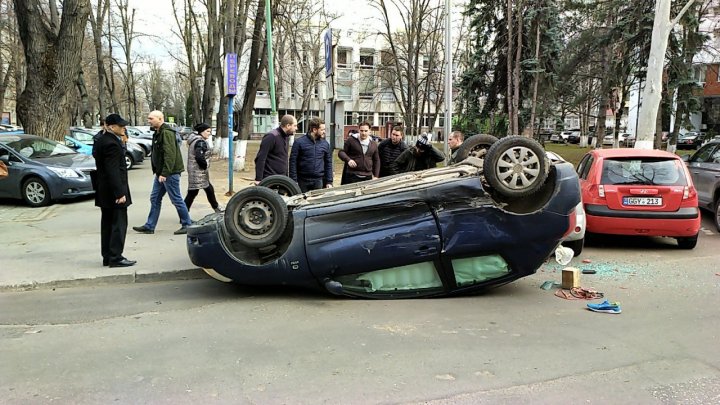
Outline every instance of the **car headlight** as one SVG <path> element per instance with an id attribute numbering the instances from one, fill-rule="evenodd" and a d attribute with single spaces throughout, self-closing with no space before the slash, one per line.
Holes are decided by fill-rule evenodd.
<path id="1" fill-rule="evenodd" d="M 56 167 L 48 166 L 48 168 L 60 177 L 65 178 L 75 178 L 80 177 L 78 173 L 75 170 L 67 168 Z"/>

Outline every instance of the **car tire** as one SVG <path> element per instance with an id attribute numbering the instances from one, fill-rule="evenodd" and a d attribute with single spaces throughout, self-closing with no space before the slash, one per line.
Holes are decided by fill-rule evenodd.
<path id="1" fill-rule="evenodd" d="M 483 134 L 479 134 L 470 137 L 463 142 L 458 148 L 458 149 L 455 161 L 458 162 L 463 160 L 470 156 L 482 159 L 486 156 L 489 148 L 499 139 L 491 135 Z"/>
<path id="2" fill-rule="evenodd" d="M 693 249 L 696 247 L 698 238 L 698 233 L 694 236 L 690 237 L 676 238 L 678 245 L 679 249 L 686 249 L 688 250 Z"/>
<path id="3" fill-rule="evenodd" d="M 547 178 L 550 165 L 543 147 L 537 141 L 521 136 L 508 136 L 499 140 L 489 148 L 483 164 L 484 176 L 490 187 L 505 197 L 516 198 L 527 196 L 533 194 L 543 186 Z"/>
<path id="4" fill-rule="evenodd" d="M 31 177 L 24 181 L 22 187 L 22 196 L 24 201 L 31 207 L 39 207 L 49 205 L 50 201 L 51 201 L 49 188 L 43 180 L 37 177 Z"/>
<path id="5" fill-rule="evenodd" d="M 130 153 L 126 153 L 125 156 L 125 161 L 127 170 L 129 170 L 133 167 L 135 163 L 133 158 L 131 154 Z"/>
<path id="6" fill-rule="evenodd" d="M 582 239 L 571 241 L 565 242 L 562 244 L 573 250 L 573 256 L 575 257 L 579 256 L 582 252 L 584 245 L 584 238 Z"/>
<path id="7" fill-rule="evenodd" d="M 227 231 L 237 240 L 245 246 L 257 248 L 265 247 L 274 243 L 282 236 L 288 221 L 288 213 L 286 204 L 278 192 L 266 187 L 249 187 L 240 191 L 231 198 L 226 207 L 224 217 L 224 223 Z"/>
<path id="8" fill-rule="evenodd" d="M 714 221 L 717 231 L 720 232 L 720 198 L 719 198 L 715 201 L 714 208 Z"/>
<path id="9" fill-rule="evenodd" d="M 288 177 L 283 175 L 273 175 L 267 177 L 258 183 L 258 186 L 266 187 L 271 189 L 275 191 L 279 194 L 283 196 L 291 196 L 299 194 L 302 192 L 299 186 L 295 181 Z"/>

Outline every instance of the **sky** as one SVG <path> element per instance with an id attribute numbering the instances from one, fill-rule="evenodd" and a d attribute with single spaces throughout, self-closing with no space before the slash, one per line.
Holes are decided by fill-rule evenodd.
<path id="1" fill-rule="evenodd" d="M 129 8 L 136 8 L 136 31 L 148 34 L 147 38 L 140 39 L 136 49 L 140 54 L 166 57 L 169 52 L 183 52 L 180 46 L 180 39 L 170 32 L 176 25 L 172 14 L 172 0 L 128 0 Z M 369 5 L 367 0 L 316 0 L 324 1 L 326 8 L 339 14 L 341 16 L 331 24 L 332 28 L 346 29 L 350 27 L 362 25 L 364 28 L 373 27 L 378 30 L 382 29 L 377 19 L 380 15 L 379 11 Z M 391 25 L 395 24 L 400 19 L 391 15 Z M 463 3 L 463 0 L 452 0 L 453 4 Z M 455 14 L 459 11 L 460 6 L 456 6 Z M 433 0 L 443 3 L 445 0 Z M 180 4 L 184 0 L 176 0 Z"/>

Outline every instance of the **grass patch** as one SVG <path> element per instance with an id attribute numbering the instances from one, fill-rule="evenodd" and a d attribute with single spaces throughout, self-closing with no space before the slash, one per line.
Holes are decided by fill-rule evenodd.
<path id="1" fill-rule="evenodd" d="M 589 151 L 593 148 L 589 147 L 582 148 L 577 145 L 571 144 L 557 144 L 545 142 L 545 149 L 556 153 L 562 157 L 567 161 L 572 163 L 576 168 L 581 158 Z"/>

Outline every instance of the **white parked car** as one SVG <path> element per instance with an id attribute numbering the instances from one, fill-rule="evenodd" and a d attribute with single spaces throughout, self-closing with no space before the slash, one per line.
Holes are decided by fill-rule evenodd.
<path id="1" fill-rule="evenodd" d="M 562 243 L 562 245 L 573 250 L 573 255 L 576 257 L 580 255 L 583 249 L 586 226 L 586 217 L 582 201 L 575 207 L 576 219 L 576 225 L 572 232 L 566 236 Z M 561 156 L 554 152 L 546 151 L 546 154 L 549 160 L 553 163 L 566 162 Z"/>

